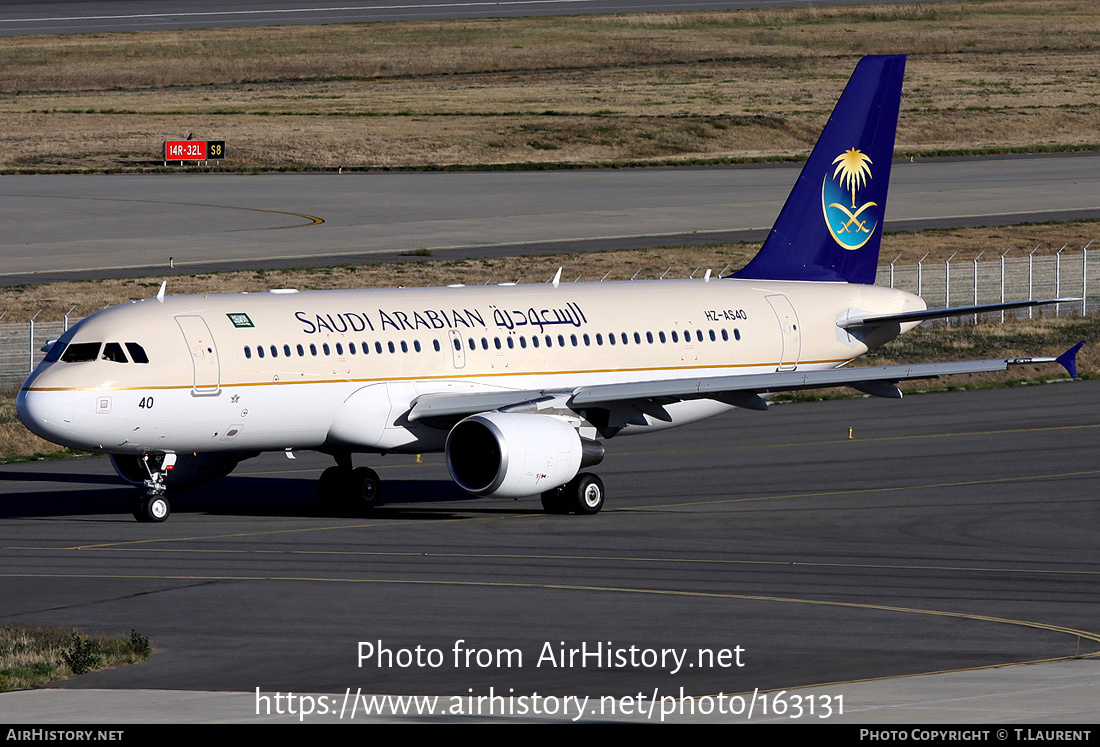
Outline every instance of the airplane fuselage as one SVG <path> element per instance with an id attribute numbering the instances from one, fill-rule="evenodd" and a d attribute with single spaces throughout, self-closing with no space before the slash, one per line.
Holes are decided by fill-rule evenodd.
<path id="1" fill-rule="evenodd" d="M 69 346 L 60 361 L 51 354 L 28 379 L 18 396 L 19 417 L 41 436 L 68 446 L 119 454 L 331 449 L 426 452 L 443 448 L 446 430 L 405 419 L 413 403 L 421 394 L 563 389 L 597 384 L 835 368 L 888 341 L 910 325 L 893 325 L 860 339 L 837 327 L 837 322 L 857 313 L 892 313 L 924 308 L 923 300 L 905 292 L 857 284 L 715 279 L 365 290 L 255 293 L 146 299 L 110 308 L 86 318 L 61 341 Z M 625 433 L 679 425 L 730 409 L 711 399 L 670 404 L 671 422 L 650 418 L 621 430 Z M 77 343 L 86 343 L 84 355 L 69 355 Z"/>

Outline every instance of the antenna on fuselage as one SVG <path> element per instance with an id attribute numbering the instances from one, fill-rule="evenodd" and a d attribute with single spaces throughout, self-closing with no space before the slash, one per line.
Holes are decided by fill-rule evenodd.
<path id="1" fill-rule="evenodd" d="M 163 303 L 165 298 L 166 284 L 167 280 L 163 281 L 160 287 L 156 296 L 156 301 Z"/>
<path id="2" fill-rule="evenodd" d="M 557 288 L 559 285 L 563 269 L 562 267 L 559 267 L 552 281 L 553 288 Z"/>

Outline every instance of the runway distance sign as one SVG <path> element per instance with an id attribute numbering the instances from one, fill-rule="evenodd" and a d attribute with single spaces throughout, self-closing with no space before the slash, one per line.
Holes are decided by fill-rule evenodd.
<path id="1" fill-rule="evenodd" d="M 207 145 L 206 141 L 165 141 L 164 146 L 164 160 L 180 161 L 189 160 L 207 160 Z"/>

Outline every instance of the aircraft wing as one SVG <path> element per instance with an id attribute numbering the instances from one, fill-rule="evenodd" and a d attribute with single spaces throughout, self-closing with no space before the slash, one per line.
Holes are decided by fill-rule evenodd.
<path id="1" fill-rule="evenodd" d="M 578 388 L 570 400 L 570 405 L 581 406 L 635 399 L 668 397 L 676 399 L 709 398 L 722 400 L 724 395 L 731 393 L 765 394 L 805 389 L 849 386 L 880 396 L 900 396 L 900 394 L 879 394 L 892 391 L 883 384 L 893 385 L 900 381 L 933 378 L 956 374 L 1002 371 L 1013 365 L 1059 362 L 1075 377 L 1075 357 L 1083 342 L 1058 357 L 1029 357 L 870 367 L 845 367 L 827 370 L 781 372 L 745 375 L 587 386 Z"/>
<path id="2" fill-rule="evenodd" d="M 411 422 L 436 418 L 452 418 L 456 416 L 464 416 L 491 411 L 518 404 L 537 400 L 546 396 L 543 390 L 502 390 L 487 393 L 431 394 L 420 395 L 416 398 L 407 418 Z"/>
<path id="3" fill-rule="evenodd" d="M 1083 341 L 1056 357 L 1026 357 L 870 367 L 845 367 L 827 370 L 797 371 L 714 377 L 687 378 L 582 386 L 572 390 L 503 391 L 489 393 L 427 394 L 417 398 L 408 416 L 410 421 L 471 415 L 481 412 L 522 407 L 538 410 L 540 404 L 564 406 L 574 410 L 591 407 L 621 410 L 624 405 L 663 420 L 671 420 L 661 404 L 684 399 L 712 399 L 748 409 L 766 409 L 767 405 L 760 395 L 807 389 L 847 386 L 877 396 L 900 399 L 901 393 L 895 385 L 900 381 L 935 378 L 947 375 L 1002 371 L 1014 365 L 1049 363 L 1060 363 L 1076 379 L 1076 355 L 1083 345 Z"/>

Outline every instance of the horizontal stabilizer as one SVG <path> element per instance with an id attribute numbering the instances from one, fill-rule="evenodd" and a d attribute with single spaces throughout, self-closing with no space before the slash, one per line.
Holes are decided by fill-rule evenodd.
<path id="1" fill-rule="evenodd" d="M 1080 298 L 1055 298 L 1038 300 L 1022 301 L 949 308 L 931 309 L 893 314 L 852 317 L 838 322 L 838 326 L 844 329 L 890 323 L 901 323 L 969 315 L 1069 302 L 1080 301 Z"/>

